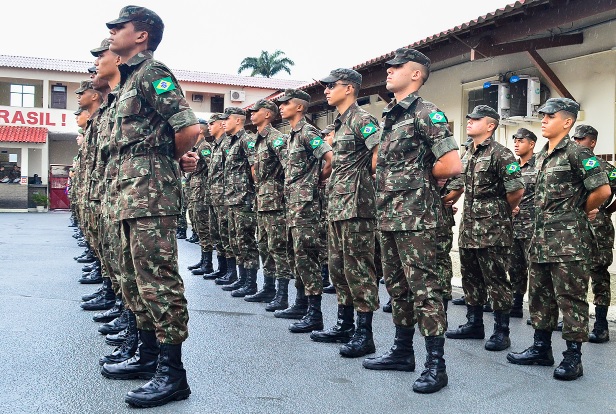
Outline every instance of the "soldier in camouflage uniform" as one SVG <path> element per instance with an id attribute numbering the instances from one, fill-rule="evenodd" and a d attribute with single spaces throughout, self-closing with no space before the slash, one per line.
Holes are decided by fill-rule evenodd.
<path id="1" fill-rule="evenodd" d="M 232 297 L 243 297 L 257 293 L 257 273 L 259 266 L 259 256 L 256 237 L 255 189 L 250 166 L 250 162 L 254 153 L 255 137 L 244 129 L 246 113 L 242 108 L 234 107 L 227 107 L 221 116 L 224 128 L 229 140 L 226 149 L 226 160 L 224 165 L 225 187 L 224 198 L 228 216 L 229 239 L 231 248 L 236 258 L 238 277 L 236 281 L 221 288 L 226 291 L 231 291 Z"/>
<path id="2" fill-rule="evenodd" d="M 413 391 L 420 393 L 433 393 L 446 386 L 448 381 L 444 357 L 444 332 L 446 328 L 446 317 L 436 261 L 436 228 L 445 225 L 437 181 L 450 178 L 460 173 L 461 165 L 456 143 L 447 125 L 447 117 L 436 106 L 418 96 L 418 91 L 429 77 L 431 61 L 424 55 L 413 49 L 401 48 L 396 50 L 394 58 L 388 61 L 386 87 L 395 97 L 383 111 L 383 127 L 376 165 L 376 196 L 377 224 L 380 231 L 383 272 L 387 290 L 392 299 L 392 315 L 396 330 L 394 345 L 381 357 L 364 359 L 363 366 L 368 369 L 413 371 L 415 367 L 413 344 L 414 327 L 416 323 L 424 336 L 427 353 L 425 369 L 413 385 Z"/>
<path id="3" fill-rule="evenodd" d="M 292 276 L 287 251 L 286 215 L 284 197 L 284 172 L 283 165 L 285 161 L 288 137 L 271 126 L 279 112 L 277 105 L 272 101 L 261 99 L 254 104 L 250 111 L 251 122 L 258 129 L 255 141 L 254 154 L 250 159 L 252 174 L 255 182 L 256 194 L 258 247 L 263 265 L 264 284 L 262 289 L 255 294 L 246 296 L 245 300 L 251 302 L 263 302 L 268 303 L 265 309 L 272 312 L 278 310 L 282 310 L 288 308 L 288 287 L 289 281 Z M 277 279 L 277 288 L 275 284 Z"/>
<path id="4" fill-rule="evenodd" d="M 182 173 L 181 183 L 182 185 L 182 193 L 181 208 L 181 212 L 178 218 L 178 226 L 176 234 L 177 239 L 186 239 L 186 234 L 188 225 L 186 216 L 187 212 L 187 208 L 186 193 L 187 184 L 186 174 Z"/>
<path id="5" fill-rule="evenodd" d="M 535 364 L 549 366 L 554 364 L 551 343 L 551 333 L 556 329 L 559 311 L 563 314 L 563 335 L 568 349 L 563 353 L 564 359 L 554 371 L 554 378 L 561 380 L 574 380 L 583 375 L 581 356 L 581 344 L 588 340 L 588 309 L 587 296 L 590 265 L 590 258 L 597 253 L 597 245 L 590 221 L 595 218 L 599 207 L 611 194 L 608 178 L 600 163 L 589 149 L 576 144 L 569 139 L 569 132 L 575 122 L 580 104 L 568 98 L 551 98 L 538 110 L 542 117 L 542 134 L 549 141 L 536 156 L 537 177 L 535 191 L 535 224 L 530 248 L 529 305 L 534 332 L 534 345 L 519 353 L 512 352 L 507 355 L 508 362 L 523 365 Z"/>
<path id="6" fill-rule="evenodd" d="M 610 214 L 616 210 L 616 202 L 612 202 L 614 194 L 616 194 L 616 168 L 602 158 L 598 158 L 602 169 L 607 173 L 612 194 L 598 209 L 595 219 L 591 221 L 598 244 L 598 254 L 593 256 L 590 271 L 591 284 L 594 297 L 593 302 L 595 306 L 596 320 L 592 331 L 589 335 L 589 342 L 596 343 L 609 342 L 609 332 L 607 319 L 607 314 L 611 299 L 610 276 L 608 269 L 613 260 L 614 228 Z M 578 144 L 586 147 L 594 152 L 598 136 L 598 131 L 590 125 L 578 125 L 572 137 Z"/>
<path id="7" fill-rule="evenodd" d="M 288 238 L 291 245 L 289 252 L 291 267 L 295 272 L 297 293 L 294 305 L 285 310 L 274 312 L 276 317 L 296 319 L 300 317 L 299 321 L 288 326 L 291 332 L 300 333 L 323 329 L 323 320 L 321 311 L 322 285 L 319 262 L 319 239 L 320 205 L 318 197 L 318 187 L 324 183 L 331 173 L 331 148 L 322 138 L 319 130 L 307 122 L 305 117 L 311 97 L 306 92 L 296 89 L 287 89 L 278 99 L 282 119 L 289 121 L 291 129 L 287 150 L 284 191 L 286 203 Z"/>
<path id="8" fill-rule="evenodd" d="M 159 16 L 151 10 L 136 6 L 126 6 L 120 12 L 119 18 L 107 23 L 110 30 L 110 50 L 120 56 L 121 81 L 119 87 L 117 108 L 110 150 L 119 156 L 117 209 L 121 235 L 122 257 L 120 261 L 122 294 L 127 305 L 135 313 L 140 342 L 138 351 L 131 359 L 118 363 L 105 363 L 100 371 L 104 376 L 117 379 L 152 378 L 150 382 L 128 393 L 124 401 L 134 406 L 149 407 L 187 398 L 190 392 L 181 358 L 182 343 L 188 336 L 188 313 L 183 282 L 178 270 L 176 231 L 181 199 L 180 162 L 184 170 L 195 170 L 196 158 L 184 154 L 193 146 L 199 131 L 197 118 L 191 110 L 175 77 L 165 65 L 153 59 L 153 54 L 162 38 L 164 26 Z"/>
<path id="9" fill-rule="evenodd" d="M 186 184 L 183 188 L 183 195 L 186 206 L 186 212 L 188 216 L 188 220 L 190 221 L 192 234 L 185 241 L 192 243 L 199 243 L 198 222 L 196 218 L 195 203 L 196 202 L 195 198 L 198 194 L 199 180 L 193 179 L 193 173 L 186 173 Z"/>
<path id="10" fill-rule="evenodd" d="M 321 266 L 321 274 L 323 282 L 323 293 L 336 294 L 335 284 L 330 283 L 329 276 L 328 250 L 327 235 L 328 222 L 327 220 L 328 216 L 327 213 L 329 192 L 327 183 L 329 179 L 323 184 L 325 185 L 319 187 L 319 198 L 321 206 L 320 248 L 319 259 Z M 333 137 L 335 132 L 335 128 L 334 124 L 328 124 L 321 132 L 323 138 L 331 147 L 333 143 Z"/>
<path id="11" fill-rule="evenodd" d="M 224 166 L 227 155 L 226 151 L 229 141 L 223 126 L 222 114 L 213 114 L 208 121 L 209 132 L 213 137 L 211 160 L 208 173 L 208 186 L 211 196 L 211 205 L 210 214 L 212 242 L 217 252 L 218 269 L 214 272 L 203 276 L 207 280 L 214 279 L 216 284 L 225 285 L 235 282 L 237 278 L 236 259 L 230 245 L 229 238 L 227 207 L 225 205 L 225 198 L 224 194 L 226 183 L 226 178 L 224 174 Z"/>
<path id="12" fill-rule="evenodd" d="M 375 352 L 372 328 L 373 312 L 379 308 L 379 294 L 374 261 L 375 225 L 375 196 L 372 176 L 373 170 L 372 159 L 376 157 L 380 135 L 380 129 L 377 119 L 356 104 L 362 80 L 362 75 L 351 69 L 340 68 L 334 70 L 319 82 L 325 85 L 325 94 L 328 104 L 336 107 L 339 114 L 334 122 L 335 127 L 332 148 L 332 172 L 328 180 L 328 253 L 330 276 L 336 288 L 338 307 L 336 324 L 327 330 L 312 332 L 311 339 L 318 342 L 341 342 L 345 344 L 339 349 L 341 357 L 358 357 Z M 357 330 L 354 325 L 354 315 L 357 311 Z"/>
<path id="13" fill-rule="evenodd" d="M 459 246 L 462 281 L 467 309 L 467 323 L 445 333 L 448 338 L 459 339 L 481 339 L 485 337 L 483 318 L 483 301 L 489 295 L 494 311 L 494 332 L 485 344 L 485 350 L 500 351 L 510 347 L 509 328 L 509 314 L 512 303 L 511 284 L 507 276 L 510 251 L 513 238 L 513 231 L 511 218 L 512 210 L 518 206 L 524 191 L 524 187 L 519 166 L 512 151 L 497 142 L 493 136 L 498 126 L 500 117 L 494 109 L 486 105 L 478 105 L 467 116 L 467 135 L 473 139 L 473 143 L 463 158 L 463 177 L 465 192 L 462 221 L 459 232 Z"/>
<path id="14" fill-rule="evenodd" d="M 518 206 L 512 210 L 513 220 L 513 239 L 509 271 L 510 280 L 512 285 L 513 300 L 510 317 L 523 318 L 523 298 L 527 290 L 528 278 L 528 254 L 534 219 L 534 199 L 536 175 L 534 149 L 537 138 L 535 134 L 527 129 L 521 128 L 513 135 L 514 151 L 518 159 L 525 188 L 523 197 Z"/>
<path id="15" fill-rule="evenodd" d="M 208 172 L 208 165 L 211 159 L 212 149 L 211 144 L 206 137 L 207 131 L 207 121 L 199 118 L 200 132 L 195 151 L 195 156 L 199 159 L 196 172 L 192 173 L 193 203 L 194 217 L 201 250 L 201 259 L 197 266 L 194 265 L 189 267 L 194 275 L 202 275 L 209 274 L 213 272 L 212 258 L 213 248 L 211 240 L 210 227 L 210 193 L 207 186 Z"/>

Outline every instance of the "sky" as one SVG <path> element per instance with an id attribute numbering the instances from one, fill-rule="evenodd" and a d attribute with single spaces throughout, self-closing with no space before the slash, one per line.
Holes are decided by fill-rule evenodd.
<path id="1" fill-rule="evenodd" d="M 3 2 L 2 11 L 4 17 L 0 30 L 3 40 L 0 54 L 86 61 L 94 60 L 88 50 L 98 46 L 103 39 L 109 35 L 105 23 L 116 18 L 123 6 L 130 4 L 147 7 L 155 11 L 165 22 L 164 38 L 154 56 L 171 68 L 207 72 L 235 74 L 244 57 L 258 57 L 263 50 L 270 52 L 280 50 L 296 64 L 291 67 L 291 74 L 282 73 L 276 78 L 309 81 L 325 77 L 331 69 L 354 66 L 504 7 L 514 0 L 442 0 L 438 2 L 412 0 L 360 1 L 313 0 L 298 2 L 274 0 L 244 1 L 173 1 L 145 0 L 132 3 L 115 0 L 87 1 L 80 0 L 44 1 L 20 0 Z M 251 71 L 244 71 L 242 75 L 249 76 Z"/>

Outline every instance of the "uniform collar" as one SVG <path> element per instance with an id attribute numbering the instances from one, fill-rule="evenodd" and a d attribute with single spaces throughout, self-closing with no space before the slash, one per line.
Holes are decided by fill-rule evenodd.
<path id="1" fill-rule="evenodd" d="M 399 102 L 395 98 L 387 105 L 383 111 L 383 117 L 390 113 L 397 105 L 405 110 L 411 107 L 419 97 L 417 93 L 413 92 Z"/>

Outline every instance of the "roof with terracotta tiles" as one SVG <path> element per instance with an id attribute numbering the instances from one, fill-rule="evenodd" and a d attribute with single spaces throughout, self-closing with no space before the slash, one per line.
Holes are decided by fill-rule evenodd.
<path id="1" fill-rule="evenodd" d="M 258 77 L 252 77 L 206 72 L 172 69 L 173 73 L 180 81 L 221 85 L 227 85 L 271 89 L 275 89 L 296 88 L 307 83 L 306 81 L 270 78 Z M 0 67 L 55 71 L 88 74 L 87 69 L 92 66 L 92 62 L 70 60 L 4 55 L 0 55 Z"/>
<path id="2" fill-rule="evenodd" d="M 45 143 L 48 135 L 48 129 L 43 127 L 9 126 L 11 125 L 0 125 L 0 142 L 18 142 L 41 143 Z"/>

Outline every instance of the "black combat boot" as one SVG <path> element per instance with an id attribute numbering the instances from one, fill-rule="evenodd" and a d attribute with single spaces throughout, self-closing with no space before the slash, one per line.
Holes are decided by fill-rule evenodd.
<path id="1" fill-rule="evenodd" d="M 200 240 L 199 239 L 197 234 L 193 229 L 192 234 L 189 238 L 184 239 L 188 242 L 192 243 L 196 243 Z"/>
<path id="2" fill-rule="evenodd" d="M 202 250 L 201 255 L 199 262 L 198 262 L 193 265 L 188 266 L 187 269 L 192 271 L 193 270 L 201 268 L 204 258 L 204 253 Z"/>
<path id="3" fill-rule="evenodd" d="M 492 306 L 490 302 L 486 302 L 482 307 L 483 312 L 490 313 L 488 312 L 493 312 L 493 310 Z"/>
<path id="4" fill-rule="evenodd" d="M 173 401 L 183 400 L 189 397 L 191 391 L 187 382 L 186 372 L 183 366 L 181 350 L 182 350 L 182 344 L 160 344 L 160 352 L 157 367 L 154 377 L 146 384 L 136 389 L 129 392 L 125 398 L 125 402 L 133 406 L 142 407 L 151 407 L 160 406 Z"/>
<path id="5" fill-rule="evenodd" d="M 269 312 L 282 311 L 288 308 L 288 291 L 289 279 L 279 278 L 277 281 L 277 287 L 275 295 L 271 302 L 266 305 L 265 310 Z"/>
<path id="6" fill-rule="evenodd" d="M 354 317 L 354 308 L 352 305 L 348 306 L 338 304 L 337 321 L 335 325 L 326 330 L 318 331 L 313 331 L 309 337 L 316 342 L 337 343 L 348 343 L 355 332 Z"/>
<path id="7" fill-rule="evenodd" d="M 85 302 L 95 298 L 99 296 L 104 295 L 106 288 L 102 283 L 101 286 L 94 292 L 90 294 L 83 295 L 81 299 L 81 300 Z"/>
<path id="8" fill-rule="evenodd" d="M 128 318 L 130 310 L 125 308 L 122 312 L 120 316 L 107 323 L 103 324 L 98 328 L 98 332 L 104 335 L 116 334 L 128 328 Z"/>
<path id="9" fill-rule="evenodd" d="M 204 275 L 213 273 L 212 255 L 212 251 L 208 251 L 210 252 L 202 252 L 202 263 L 200 267 L 192 270 L 192 274 L 197 275 Z"/>
<path id="10" fill-rule="evenodd" d="M 227 258 L 226 261 L 227 266 L 227 270 L 225 274 L 214 280 L 217 285 L 228 285 L 236 281 L 237 279 L 236 258 Z"/>
<path id="11" fill-rule="evenodd" d="M 79 263 L 91 263 L 97 260 L 97 259 L 94 253 L 91 249 L 89 249 L 85 256 L 81 257 L 76 260 Z"/>
<path id="12" fill-rule="evenodd" d="M 465 296 L 464 295 L 459 298 L 453 299 L 451 301 L 452 304 L 457 305 L 466 305 L 465 298 Z"/>
<path id="13" fill-rule="evenodd" d="M 362 364 L 364 368 L 375 370 L 415 371 L 415 358 L 413 346 L 414 327 L 406 327 L 395 325 L 395 336 L 393 346 L 384 354 L 378 357 L 365 359 Z"/>
<path id="14" fill-rule="evenodd" d="M 176 238 L 179 239 L 186 239 L 186 228 L 178 228 L 176 231 Z"/>
<path id="15" fill-rule="evenodd" d="M 306 315 L 297 322 L 290 325 L 289 330 L 294 333 L 307 333 L 316 330 L 323 330 L 324 327 L 321 309 L 321 305 L 322 295 L 307 295 L 308 303 L 308 309 Z"/>
<path id="16" fill-rule="evenodd" d="M 559 380 L 571 381 L 583 376 L 583 368 L 581 360 L 582 353 L 581 352 L 582 342 L 566 341 L 567 349 L 563 353 L 564 358 L 557 368 L 554 370 L 553 377 Z"/>
<path id="17" fill-rule="evenodd" d="M 595 308 L 596 318 L 594 326 L 592 331 L 589 335 L 589 342 L 594 343 L 604 343 L 609 341 L 609 332 L 607 318 L 608 306 L 596 306 Z"/>
<path id="18" fill-rule="evenodd" d="M 223 276 L 227 273 L 227 261 L 226 257 L 217 254 L 218 269 L 208 274 L 204 274 L 203 277 L 204 280 L 213 280 Z"/>
<path id="19" fill-rule="evenodd" d="M 128 332 L 127 327 L 125 328 L 119 332 L 114 334 L 106 334 L 105 337 L 105 341 L 108 345 L 115 346 L 120 346 L 125 340 L 128 334 Z"/>
<path id="20" fill-rule="evenodd" d="M 509 352 L 506 359 L 511 363 L 521 365 L 531 365 L 552 366 L 554 363 L 551 344 L 551 331 L 535 330 L 534 335 L 534 341 L 532 346 L 521 352 Z"/>
<path id="21" fill-rule="evenodd" d="M 239 288 L 231 292 L 231 297 L 244 297 L 248 295 L 254 295 L 257 291 L 257 269 L 245 269 L 246 276 L 244 284 Z"/>
<path id="22" fill-rule="evenodd" d="M 92 271 L 97 268 L 100 268 L 101 264 L 99 260 L 97 258 L 97 260 L 91 263 L 85 264 L 82 268 L 82 272 L 85 273 L 89 273 Z"/>
<path id="23" fill-rule="evenodd" d="M 355 358 L 376 352 L 373 336 L 372 327 L 373 312 L 357 312 L 357 327 L 350 341 L 340 347 L 339 352 L 341 356 L 349 358 Z"/>
<path id="24" fill-rule="evenodd" d="M 138 333 L 135 316 L 130 310 L 125 311 L 127 323 L 127 334 L 126 338 L 122 344 L 114 349 L 114 350 L 111 354 L 104 356 L 99 359 L 99 363 L 101 366 L 105 364 L 118 364 L 131 358 L 135 355 L 138 345 Z"/>
<path id="25" fill-rule="evenodd" d="M 260 302 L 267 303 L 271 302 L 274 298 L 276 294 L 275 282 L 275 278 L 266 276 L 264 276 L 264 281 L 263 288 L 254 294 L 245 296 L 244 300 L 248 302 Z"/>
<path id="26" fill-rule="evenodd" d="M 96 268 L 89 273 L 83 274 L 81 278 L 78 281 L 79 283 L 84 284 L 95 284 L 102 283 L 103 281 L 103 277 L 100 268 Z"/>
<path id="27" fill-rule="evenodd" d="M 111 280 L 108 278 L 104 278 L 103 282 L 106 287 L 103 295 L 97 297 L 85 302 L 80 303 L 81 308 L 88 311 L 99 310 L 107 310 L 112 308 L 115 306 L 116 298 L 115 294 L 112 288 Z"/>
<path id="28" fill-rule="evenodd" d="M 234 282 L 224 285 L 223 284 L 222 290 L 227 291 L 232 291 L 238 289 L 244 285 L 246 281 L 247 275 L 246 268 L 242 265 L 238 265 L 237 268 L 237 278 Z"/>
<path id="29" fill-rule="evenodd" d="M 104 323 L 109 322 L 119 317 L 122 313 L 124 308 L 123 303 L 121 299 L 116 297 L 116 299 L 113 307 L 109 309 L 99 313 L 95 314 L 92 318 L 94 322 L 100 322 Z"/>
<path id="30" fill-rule="evenodd" d="M 291 306 L 283 310 L 277 310 L 273 313 L 276 318 L 293 319 L 302 319 L 306 314 L 308 310 L 308 302 L 307 297 L 305 294 L 303 285 L 300 287 L 296 288 L 297 291 L 295 299 L 295 303 Z"/>
<path id="31" fill-rule="evenodd" d="M 475 306 L 467 305 L 467 323 L 459 326 L 456 330 L 448 330 L 445 334 L 446 338 L 459 339 L 484 339 L 485 337 L 483 318 L 483 306 L 481 305 Z"/>
<path id="32" fill-rule="evenodd" d="M 392 313 L 392 311 L 391 296 L 388 301 L 382 308 L 383 312 L 390 313 Z"/>
<path id="33" fill-rule="evenodd" d="M 523 318 L 523 294 L 515 293 L 513 295 L 513 300 L 512 307 L 510 311 L 510 317 L 515 318 Z"/>
<path id="34" fill-rule="evenodd" d="M 413 384 L 413 391 L 418 393 L 427 394 L 436 392 L 448 385 L 448 377 L 446 371 L 446 367 L 444 357 L 444 346 L 445 338 L 441 336 L 427 336 L 425 339 L 425 345 L 427 353 L 425 367 L 420 376 Z"/>
<path id="35" fill-rule="evenodd" d="M 485 344 L 485 349 L 491 351 L 501 351 L 509 348 L 511 344 L 509 336 L 510 331 L 509 327 L 510 317 L 508 313 L 500 311 L 494 311 L 494 332 Z"/>
<path id="36" fill-rule="evenodd" d="M 156 336 L 154 331 L 150 331 L 138 330 L 138 337 L 139 343 L 136 354 L 127 360 L 114 364 L 104 363 L 101 369 L 101 374 L 106 377 L 112 379 L 150 379 L 155 375 L 159 353 L 159 346 L 157 342 Z"/>

